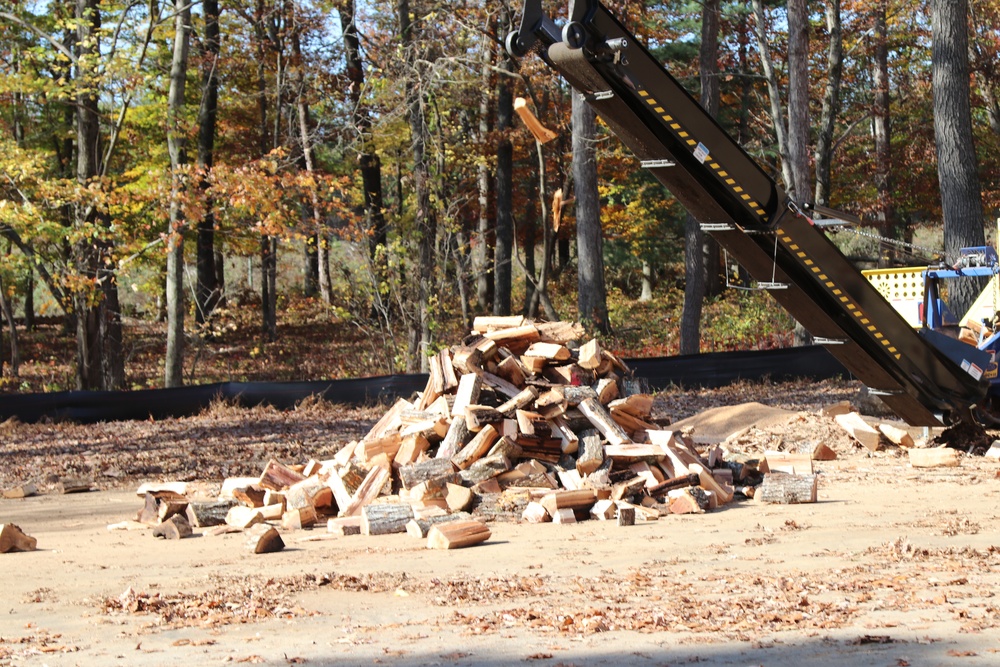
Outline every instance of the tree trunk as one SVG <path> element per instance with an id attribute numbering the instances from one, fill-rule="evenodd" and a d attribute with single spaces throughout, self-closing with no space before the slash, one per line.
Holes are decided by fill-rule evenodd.
<path id="1" fill-rule="evenodd" d="M 680 354 L 696 354 L 700 352 L 700 329 L 703 304 L 710 278 L 719 274 L 717 244 L 701 231 L 699 221 L 689 214 L 685 218 L 685 292 L 680 325 Z M 715 117 L 718 112 L 720 101 L 719 69 L 718 64 L 720 13 L 719 0 L 706 0 L 703 6 L 700 50 L 699 54 L 701 91 L 700 102 L 706 112 Z M 713 254 L 715 261 L 711 261 Z"/>
<path id="2" fill-rule="evenodd" d="M 972 134 L 968 58 L 968 0 L 931 0 L 932 46 L 932 80 L 935 134 L 944 231 L 945 251 L 949 262 L 957 260 L 961 247 L 985 245 L 982 203 L 975 148 Z M 983 287 L 981 280 L 954 280 L 949 287 L 951 309 L 960 317 L 968 310 Z"/>
<path id="3" fill-rule="evenodd" d="M 264 0 L 257 0 L 255 6 L 254 27 L 257 50 L 257 97 L 259 117 L 259 153 L 261 157 L 265 156 L 272 148 L 272 135 L 269 124 L 266 71 L 267 45 L 269 38 L 266 20 Z M 267 340 L 272 341 L 276 339 L 276 256 L 277 244 L 275 238 L 265 234 L 261 240 L 260 248 L 261 264 L 261 300 L 262 332 Z M 276 104 L 275 117 L 280 116 L 280 110 Z M 273 140 L 277 141 L 276 133 Z"/>
<path id="4" fill-rule="evenodd" d="M 513 148 L 510 135 L 513 124 L 513 96 L 510 76 L 503 74 L 498 77 L 496 130 L 500 137 L 497 149 L 496 184 L 496 244 L 494 252 L 494 289 L 493 314 L 500 316 L 511 315 L 512 266 L 514 237 L 513 232 Z M 514 72 L 514 63 L 504 48 L 500 50 L 500 68 L 505 72 Z M 500 11 L 500 29 L 513 24 L 507 3 L 502 3 Z"/>
<path id="5" fill-rule="evenodd" d="M 484 154 L 477 166 L 477 176 L 479 212 L 476 232 L 472 246 L 472 267 L 476 282 L 476 298 L 479 312 L 491 312 L 493 300 L 492 250 L 494 246 L 493 219 L 491 215 L 489 186 L 490 180 L 490 168 Z M 490 89 L 491 65 L 495 50 L 493 36 L 484 31 L 482 41 L 482 52 L 483 62 L 481 70 L 482 87 L 480 94 L 478 114 L 478 137 L 481 145 L 486 147 L 490 128 L 489 117 L 491 97 Z"/>
<path id="6" fill-rule="evenodd" d="M 77 325 L 77 388 L 84 390 L 116 390 L 124 387 L 124 368 L 118 288 L 111 252 L 112 242 L 102 234 L 110 228 L 110 219 L 90 206 L 77 204 L 73 218 L 79 226 L 94 225 L 95 231 L 77 244 L 75 250 L 77 270 L 91 284 L 97 285 L 98 295 L 77 291 L 74 296 L 74 309 Z M 77 49 L 80 63 L 86 66 L 77 68 L 76 116 L 77 134 L 77 182 L 85 187 L 100 174 L 100 120 L 98 95 L 92 79 L 94 72 L 87 66 L 96 62 L 96 54 L 100 53 L 99 31 L 100 27 L 99 0 L 77 0 Z"/>
<path id="7" fill-rule="evenodd" d="M 890 239 L 896 237 L 896 224 L 892 190 L 892 172 L 889 75 L 888 58 L 887 0 L 879 0 L 873 9 L 874 19 L 874 68 L 873 75 L 874 99 L 873 122 L 875 149 L 875 183 L 877 199 L 879 235 L 883 238 Z M 883 242 L 879 246 L 878 265 L 881 269 L 891 267 L 893 263 L 893 245 Z"/>
<path id="8" fill-rule="evenodd" d="M 0 309 L 8 326 L 10 334 L 10 376 L 15 378 L 19 377 L 19 370 L 20 358 L 16 323 L 10 301 L 7 296 L 2 279 L 0 279 Z M 3 374 L 2 354 L 0 354 L 0 378 Z M 2 346 L 2 332 L 0 332 L 0 346 Z"/>
<path id="9" fill-rule="evenodd" d="M 218 80 L 217 71 L 220 48 L 220 12 L 218 0 L 203 0 L 203 11 L 205 23 L 203 45 L 202 103 L 199 109 L 198 126 L 198 156 L 199 188 L 205 191 L 210 185 L 211 172 L 214 165 L 214 146 L 216 135 L 218 100 Z M 196 248 L 196 270 L 197 276 L 195 318 L 198 325 L 204 325 L 218 305 L 221 293 L 216 264 L 214 201 L 206 197 L 204 215 L 197 225 Z"/>
<path id="10" fill-rule="evenodd" d="M 761 0 L 751 0 L 755 19 L 755 35 L 760 55 L 761 64 L 767 84 L 771 118 L 780 157 L 782 180 L 786 189 L 790 192 L 794 190 L 794 177 L 786 139 L 786 127 L 777 76 L 771 59 L 768 35 L 769 29 Z"/>
<path id="11" fill-rule="evenodd" d="M 840 0 L 828 0 L 825 9 L 826 21 L 830 40 L 827 57 L 827 80 L 822 103 L 821 117 L 817 137 L 815 156 L 816 168 L 815 203 L 824 206 L 830 206 L 830 196 L 831 165 L 833 149 L 833 137 L 836 121 L 839 111 L 839 96 L 843 66 L 843 47 Z"/>
<path id="12" fill-rule="evenodd" d="M 789 80 L 788 113 L 788 155 L 792 165 L 794 184 L 792 195 L 794 199 L 800 203 L 806 201 L 811 192 L 808 153 L 810 128 L 809 117 L 809 16 L 806 0 L 788 0 L 789 53 L 788 58 Z"/>
<path id="13" fill-rule="evenodd" d="M 572 91 L 572 165 L 574 184 L 578 265 L 578 314 L 581 321 L 588 327 L 605 334 L 610 332 L 607 307 L 603 255 L 603 230 L 601 225 L 596 162 L 596 114 L 578 91 Z"/>
<path id="14" fill-rule="evenodd" d="M 175 387 L 183 385 L 184 334 L 184 238 L 187 224 L 182 209 L 186 189 L 182 170 L 187 160 L 183 121 L 184 99 L 190 39 L 190 3 L 186 0 L 174 0 L 174 42 L 168 94 L 167 123 L 167 139 L 171 168 L 171 199 L 170 197 L 166 286 L 167 318 L 167 334 L 164 381 L 166 387 Z"/>

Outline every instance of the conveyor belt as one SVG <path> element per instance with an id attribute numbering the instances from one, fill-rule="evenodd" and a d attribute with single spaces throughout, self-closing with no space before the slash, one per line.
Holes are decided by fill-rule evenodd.
<path id="1" fill-rule="evenodd" d="M 539 0 L 526 0 L 522 30 L 508 38 L 508 48 L 519 57 L 540 40 L 541 56 L 574 86 L 641 162 L 757 281 L 770 285 L 772 295 L 846 367 L 881 396 L 900 417 L 913 425 L 937 425 L 968 416 L 970 408 L 985 396 L 988 383 L 976 375 L 976 369 L 985 367 L 989 357 L 972 346 L 957 347 L 962 358 L 952 358 L 913 329 L 807 217 L 803 216 L 777 183 L 753 160 L 599 2 L 577 0 L 572 22 L 562 31 L 569 41 L 559 40 L 553 22 L 542 14 Z"/>

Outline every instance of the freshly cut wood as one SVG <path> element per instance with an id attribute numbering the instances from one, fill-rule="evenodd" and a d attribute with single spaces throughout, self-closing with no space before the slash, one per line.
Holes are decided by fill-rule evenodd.
<path id="1" fill-rule="evenodd" d="M 439 478 L 432 480 L 424 481 L 411 488 L 401 490 L 400 497 L 411 503 L 424 502 L 430 500 L 444 497 L 447 483 L 446 478 Z"/>
<path id="2" fill-rule="evenodd" d="M 185 514 L 190 524 L 195 527 L 206 527 L 224 524 L 228 512 L 235 504 L 235 500 L 219 500 L 217 501 L 193 501 L 188 504 Z"/>
<path id="3" fill-rule="evenodd" d="M 551 433 L 551 427 L 541 414 L 535 411 L 525 410 L 517 410 L 515 414 L 518 427 L 519 435 L 523 436 L 543 438 L 548 437 Z"/>
<path id="4" fill-rule="evenodd" d="M 442 392 L 452 392 L 458 387 L 458 379 L 455 370 L 451 353 L 448 349 L 442 349 L 437 355 L 442 373 Z"/>
<path id="5" fill-rule="evenodd" d="M 638 438 L 640 433 L 657 429 L 657 425 L 643 420 L 626 411 L 611 408 L 610 412 L 612 419 L 628 434 L 634 438 Z"/>
<path id="6" fill-rule="evenodd" d="M 796 475 L 785 473 L 770 473 L 765 475 L 763 483 L 757 488 L 754 497 L 761 502 L 773 504 L 788 504 L 811 503 L 817 502 L 818 475 Z"/>
<path id="7" fill-rule="evenodd" d="M 423 435 L 419 433 L 405 436 L 401 442 L 393 461 L 394 466 L 398 467 L 414 463 L 418 460 L 423 453 L 427 452 L 430 447 L 430 441 Z"/>
<path id="8" fill-rule="evenodd" d="M 529 405 L 539 397 L 539 393 L 538 389 L 532 386 L 526 387 L 515 396 L 511 398 L 496 408 L 497 412 L 504 416 L 511 417 L 515 414 L 515 411 L 524 408 Z"/>
<path id="9" fill-rule="evenodd" d="M 624 432 L 613 420 L 608 412 L 600 402 L 594 399 L 586 399 L 579 404 L 578 408 L 595 428 L 602 434 L 610 445 L 620 445 L 632 442 Z"/>
<path id="10" fill-rule="evenodd" d="M 352 516 L 350 517 L 338 517 L 328 519 L 327 526 L 327 531 L 333 534 L 343 536 L 360 534 L 361 516 Z"/>
<path id="11" fill-rule="evenodd" d="M 281 517 L 282 528 L 286 530 L 298 530 L 311 527 L 317 523 L 318 517 L 316 510 L 311 507 L 304 507 L 297 509 L 292 509 L 285 512 Z"/>
<path id="12" fill-rule="evenodd" d="M 362 483 L 351 497 L 350 501 L 345 507 L 341 507 L 338 513 L 339 516 L 352 516 L 360 513 L 362 508 L 372 502 L 381 492 L 386 483 L 390 478 L 390 466 L 375 465 L 369 472 Z"/>
<path id="13" fill-rule="evenodd" d="M 58 481 L 54 489 L 61 494 L 67 494 L 88 492 L 93 490 L 93 483 L 87 480 L 76 478 L 65 478 Z"/>
<path id="14" fill-rule="evenodd" d="M 782 472 L 801 475 L 813 474 L 813 461 L 811 453 L 791 452 L 765 451 L 765 457 L 768 469 L 772 472 Z"/>
<path id="15" fill-rule="evenodd" d="M 511 356 L 502 360 L 497 366 L 496 371 L 496 375 L 514 387 L 521 387 L 524 385 L 528 371 L 517 357 Z"/>
<path id="16" fill-rule="evenodd" d="M 465 418 L 468 429 L 473 432 L 477 432 L 487 425 L 498 425 L 503 419 L 502 413 L 495 407 L 475 404 L 466 406 L 465 411 Z"/>
<path id="17" fill-rule="evenodd" d="M 303 475 L 290 467 L 281 463 L 274 459 L 270 459 L 268 463 L 265 467 L 257 483 L 263 488 L 279 491 L 306 478 Z"/>
<path id="18" fill-rule="evenodd" d="M 551 361 L 565 361 L 571 359 L 572 353 L 564 345 L 545 342 L 535 342 L 529 346 L 522 356 L 527 357 L 539 357 Z"/>
<path id="19" fill-rule="evenodd" d="M 451 417 L 457 417 L 464 418 L 466 406 L 477 403 L 481 392 L 483 382 L 480 375 L 473 373 L 467 373 L 461 376 L 455 398 L 451 411 Z"/>
<path id="20" fill-rule="evenodd" d="M 467 510 L 471 507 L 474 498 L 471 489 L 457 484 L 448 484 L 446 488 L 445 499 L 449 509 L 456 512 Z"/>
<path id="21" fill-rule="evenodd" d="M 907 448 L 911 448 L 915 446 L 913 438 L 907 430 L 885 423 L 880 423 L 878 427 L 879 431 L 891 442 L 901 447 Z"/>
<path id="22" fill-rule="evenodd" d="M 586 334 L 582 324 L 570 321 L 553 321 L 549 322 L 536 323 L 542 341 L 551 343 L 564 344 L 581 339 Z"/>
<path id="23" fill-rule="evenodd" d="M 254 509 L 260 514 L 264 521 L 275 521 L 280 520 L 285 510 L 284 504 L 280 503 L 269 505 Z"/>
<path id="24" fill-rule="evenodd" d="M 559 508 L 552 515 L 552 519 L 553 523 L 562 524 L 566 524 L 577 523 L 578 521 L 575 511 L 571 508 Z"/>
<path id="25" fill-rule="evenodd" d="M 499 438 L 499 434 L 495 428 L 491 425 L 486 425 L 451 459 L 453 464 L 460 470 L 467 469 L 473 463 L 483 457 L 490 449 Z"/>
<path id="26" fill-rule="evenodd" d="M 510 460 L 507 456 L 498 453 L 489 455 L 476 461 L 468 468 L 457 473 L 463 484 L 470 485 L 478 485 L 494 478 L 510 470 L 511 465 Z"/>
<path id="27" fill-rule="evenodd" d="M 514 440 L 506 436 L 502 436 L 492 447 L 487 454 L 488 457 L 499 455 L 505 456 L 508 460 L 513 461 L 521 457 L 522 449 Z"/>
<path id="28" fill-rule="evenodd" d="M 581 385 L 577 386 L 571 385 L 564 385 L 559 388 L 569 406 L 574 407 L 584 400 L 591 398 L 600 400 L 597 392 L 592 386 L 586 385 Z"/>
<path id="29" fill-rule="evenodd" d="M 351 501 L 352 493 L 347 487 L 340 475 L 335 469 L 327 478 L 327 482 L 333 495 L 335 504 L 338 512 L 349 505 Z"/>
<path id="30" fill-rule="evenodd" d="M 670 492 L 668 496 L 668 503 L 669 511 L 673 514 L 679 514 L 702 513 L 706 511 L 708 503 L 705 495 L 700 496 L 693 493 L 693 487 L 682 489 L 676 489 Z"/>
<path id="31" fill-rule="evenodd" d="M 6 499 L 20 499 L 36 495 L 38 491 L 35 483 L 28 483 L 16 486 L 3 490 L 2 497 Z"/>
<path id="32" fill-rule="evenodd" d="M 579 454 L 576 464 L 577 471 L 582 475 L 588 475 L 592 473 L 600 467 L 604 461 L 604 449 L 599 432 L 593 429 L 588 429 L 579 434 L 580 441 Z"/>
<path id="33" fill-rule="evenodd" d="M 191 525 L 184 514 L 174 514 L 154 528 L 152 532 L 154 537 L 160 537 L 171 540 L 181 539 L 191 536 L 193 532 Z"/>
<path id="34" fill-rule="evenodd" d="M 334 467 L 342 467 L 348 464 L 353 458 L 355 450 L 359 444 L 358 440 L 347 443 L 334 455 L 332 460 Z M 369 436 L 373 438 L 377 436 Z"/>
<path id="35" fill-rule="evenodd" d="M 333 501 L 332 491 L 329 485 L 318 477 L 310 477 L 287 488 L 284 493 L 286 509 L 290 510 L 306 508 L 319 509 L 330 507 Z"/>
<path id="36" fill-rule="evenodd" d="M 485 337 L 481 337 L 469 344 L 481 353 L 481 362 L 483 366 L 493 362 L 499 353 L 499 345 L 494 341 Z"/>
<path id="37" fill-rule="evenodd" d="M 491 538 L 491 530 L 483 523 L 476 520 L 466 520 L 441 523 L 432 526 L 428 532 L 427 543 L 428 548 L 435 549 L 451 549 L 462 548 L 482 543 Z"/>
<path id="38" fill-rule="evenodd" d="M 619 527 L 626 526 L 632 526 L 635 524 L 636 516 L 636 509 L 634 506 L 628 505 L 617 504 L 616 511 L 617 524 Z"/>
<path id="39" fill-rule="evenodd" d="M 491 331 L 520 327 L 525 324 L 525 317 L 518 315 L 513 316 L 478 316 L 473 319 L 473 330 L 481 334 Z"/>
<path id="40" fill-rule="evenodd" d="M 603 405 L 607 405 L 619 396 L 619 388 L 618 383 L 615 379 L 609 378 L 602 378 L 597 383 L 595 389 L 597 394 L 598 402 Z"/>
<path id="41" fill-rule="evenodd" d="M 556 510 L 565 508 L 572 509 L 588 509 L 596 503 L 597 499 L 596 492 L 592 489 L 581 489 L 570 491 L 557 491 L 546 494 L 538 501 L 549 513 L 554 518 Z"/>
<path id="42" fill-rule="evenodd" d="M 856 412 L 852 412 L 845 414 L 839 414 L 834 417 L 835 421 L 853 438 L 860 443 L 870 451 L 877 451 L 880 444 L 880 436 L 878 431 L 872 427 Z"/>
<path id="43" fill-rule="evenodd" d="M 423 482 L 442 479 L 446 482 L 455 480 L 456 469 L 449 459 L 437 458 L 404 466 L 399 469 L 399 476 L 403 487 L 409 489 L 414 487 Z"/>
<path id="44" fill-rule="evenodd" d="M 136 495 L 142 497 L 147 493 L 152 493 L 155 497 L 159 494 L 168 493 L 178 496 L 186 496 L 188 491 L 188 484 L 185 482 L 176 481 L 172 482 L 149 482 L 141 484 L 136 491 Z"/>
<path id="45" fill-rule="evenodd" d="M 436 458 L 441 459 L 450 459 L 472 438 L 472 434 L 469 430 L 465 419 L 460 417 L 455 417 L 452 421 L 447 433 L 440 445 L 436 454 Z"/>
<path id="46" fill-rule="evenodd" d="M 265 497 L 268 491 L 257 485 L 255 481 L 252 485 L 240 488 L 236 488 L 232 490 L 232 497 L 244 505 L 250 507 L 260 507 L 266 504 Z"/>
<path id="47" fill-rule="evenodd" d="M 163 500 L 159 502 L 158 511 L 158 516 L 161 523 L 175 515 L 185 513 L 189 502 L 185 499 L 170 498 L 172 499 Z"/>
<path id="48" fill-rule="evenodd" d="M 609 444 L 604 447 L 604 453 L 605 457 L 617 460 L 625 461 L 646 460 L 656 461 L 664 458 L 665 454 L 664 450 L 660 445 L 625 443 L 623 444 Z"/>
<path id="49" fill-rule="evenodd" d="M 590 510 L 590 516 L 595 519 L 600 520 L 609 520 L 615 518 L 617 511 L 617 506 L 614 500 L 608 499 L 598 500 Z"/>
<path id="50" fill-rule="evenodd" d="M 399 449 L 402 441 L 400 432 L 387 434 L 375 439 L 361 441 L 355 449 L 354 456 L 361 460 L 362 463 L 366 463 L 378 456 L 384 454 L 391 459 L 395 456 Z M 292 482 L 286 486 L 291 486 L 297 482 Z"/>
<path id="51" fill-rule="evenodd" d="M 154 525 L 158 524 L 160 520 L 159 511 L 159 503 L 153 494 L 146 493 L 144 497 L 144 506 L 137 512 L 136 521 L 148 525 Z"/>
<path id="52" fill-rule="evenodd" d="M 259 524 L 250 528 L 247 532 L 247 536 L 246 543 L 248 550 L 255 554 L 274 553 L 283 550 L 285 545 L 277 529 L 266 524 Z"/>
<path id="53" fill-rule="evenodd" d="M 820 409 L 820 415 L 830 418 L 833 418 L 839 415 L 847 414 L 853 411 L 850 401 L 845 400 L 837 403 L 826 406 Z"/>
<path id="54" fill-rule="evenodd" d="M 37 539 L 26 534 L 15 524 L 8 523 L 6 524 L 0 524 L 0 554 L 14 552 L 27 552 L 36 550 L 37 546 Z"/>
<path id="55" fill-rule="evenodd" d="M 583 487 L 582 478 L 579 472 L 575 469 L 563 470 L 557 471 L 557 476 L 563 488 L 567 490 L 577 490 Z"/>
<path id="56" fill-rule="evenodd" d="M 547 509 L 538 502 L 533 501 L 528 503 L 522 513 L 521 518 L 526 522 L 534 524 L 547 522 L 551 522 L 552 518 Z"/>
<path id="57" fill-rule="evenodd" d="M 243 506 L 233 506 L 226 515 L 225 524 L 241 530 L 264 521 L 262 514 L 257 508 L 251 508 Z"/>
<path id="58" fill-rule="evenodd" d="M 944 467 L 954 467 L 960 465 L 960 458 L 957 450 L 946 447 L 936 447 L 932 448 L 914 448 L 908 450 L 910 464 L 914 467 L 921 468 Z"/>
<path id="59" fill-rule="evenodd" d="M 984 458 L 994 460 L 1000 460 L 1000 441 L 994 441 L 990 447 L 984 455 Z"/>
<path id="60" fill-rule="evenodd" d="M 561 444 L 561 451 L 565 454 L 576 454 L 579 450 L 580 443 L 579 437 L 571 427 L 568 420 L 563 415 L 559 415 L 551 420 L 552 431 L 554 435 L 560 438 Z"/>
<path id="61" fill-rule="evenodd" d="M 691 472 L 690 474 L 674 477 L 663 481 L 652 487 L 647 488 L 647 493 L 652 497 L 659 497 L 664 495 L 674 489 L 683 488 L 700 484 L 700 476 Z"/>
<path id="62" fill-rule="evenodd" d="M 473 347 L 461 346 L 453 352 L 452 359 L 452 363 L 455 369 L 461 373 L 470 375 L 474 375 L 482 370 L 483 355 L 480 350 Z M 459 383 L 459 391 L 461 391 L 461 377 Z"/>
<path id="63" fill-rule="evenodd" d="M 532 324 L 526 324 L 521 326 L 487 331 L 483 333 L 484 337 L 494 340 L 499 345 L 505 347 L 515 354 L 520 354 L 525 350 L 534 342 L 540 339 L 540 331 Z"/>
<path id="64" fill-rule="evenodd" d="M 734 493 L 733 489 L 727 485 L 722 484 L 715 479 L 710 470 L 699 464 L 694 464 L 689 467 L 690 472 L 699 475 L 700 483 L 701 487 L 716 494 L 720 504 L 725 504 L 732 501 Z"/>
<path id="65" fill-rule="evenodd" d="M 361 534 L 366 535 L 379 535 L 405 532 L 407 523 L 414 518 L 413 510 L 409 505 L 397 504 L 371 504 L 362 508 L 361 519 Z"/>
<path id="66" fill-rule="evenodd" d="M 585 369 L 592 370 L 596 370 L 600 365 L 603 359 L 603 351 L 597 339 L 592 339 L 579 348 L 578 355 L 578 365 Z"/>
<path id="67" fill-rule="evenodd" d="M 414 518 L 407 523 L 405 532 L 410 536 L 418 538 L 426 538 L 430 529 L 432 526 L 453 521 L 463 521 L 472 520 L 473 517 L 467 512 L 457 512 L 453 514 L 444 513 L 444 514 L 422 518 Z"/>
<path id="68" fill-rule="evenodd" d="M 804 443 L 797 448 L 796 452 L 808 454 L 813 461 L 829 461 L 838 459 L 837 454 L 829 445 L 821 442 L 812 442 Z"/>
<path id="69" fill-rule="evenodd" d="M 643 493 L 646 487 L 646 479 L 635 475 L 634 477 L 616 482 L 612 485 L 611 492 L 611 498 L 617 501 L 632 498 Z"/>

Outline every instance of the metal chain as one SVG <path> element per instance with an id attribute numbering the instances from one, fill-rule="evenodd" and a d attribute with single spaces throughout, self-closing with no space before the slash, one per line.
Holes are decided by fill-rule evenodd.
<path id="1" fill-rule="evenodd" d="M 906 249 L 911 251 L 911 254 L 917 254 L 913 251 L 921 251 L 932 256 L 944 256 L 944 251 L 931 248 L 890 238 L 883 237 L 875 233 L 849 227 L 841 227 L 840 230 L 862 237 Z"/>

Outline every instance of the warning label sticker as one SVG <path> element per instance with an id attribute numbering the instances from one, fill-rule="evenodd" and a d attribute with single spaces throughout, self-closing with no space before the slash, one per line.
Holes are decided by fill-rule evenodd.
<path id="1" fill-rule="evenodd" d="M 694 150 L 694 155 L 699 162 L 703 163 L 707 160 L 709 153 L 708 148 L 703 144 L 699 142 Z"/>
<path id="2" fill-rule="evenodd" d="M 974 379 L 978 381 L 983 375 L 984 370 L 977 365 L 964 359 L 961 365 L 962 369 L 969 373 Z"/>

